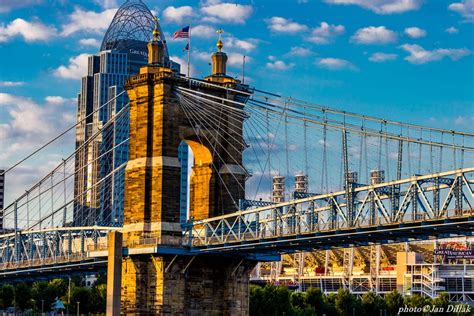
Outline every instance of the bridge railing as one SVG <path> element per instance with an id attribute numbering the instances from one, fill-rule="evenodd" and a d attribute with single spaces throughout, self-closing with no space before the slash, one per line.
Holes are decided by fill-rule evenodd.
<path id="1" fill-rule="evenodd" d="M 472 187 L 473 183 L 474 167 L 423 176 L 416 176 L 406 179 L 371 185 L 354 184 L 347 190 L 314 196 L 238 212 L 222 216 L 191 222 L 186 225 L 185 244 L 191 247 L 207 247 L 277 238 L 301 237 L 305 234 L 320 232 L 332 232 L 336 234 L 341 231 L 360 228 L 381 227 L 404 223 L 418 223 L 423 222 L 427 225 L 441 219 L 452 219 L 470 217 L 474 215 L 474 196 Z"/>
<path id="2" fill-rule="evenodd" d="M 107 236 L 110 231 L 121 229 L 114 227 L 105 227 L 93 226 L 91 227 L 66 227 L 26 231 L 18 231 L 7 234 L 0 235 L 0 269 L 15 269 L 37 266 L 41 266 L 81 261 L 87 259 L 93 259 L 89 252 L 103 250 L 107 249 Z"/>

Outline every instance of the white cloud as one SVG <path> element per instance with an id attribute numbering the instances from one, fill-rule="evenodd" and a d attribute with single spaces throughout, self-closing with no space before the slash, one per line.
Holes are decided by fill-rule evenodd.
<path id="1" fill-rule="evenodd" d="M 98 39 L 92 38 L 83 38 L 85 39 L 80 39 L 79 42 L 80 45 L 85 46 L 99 47 L 101 44 L 101 43 Z"/>
<path id="2" fill-rule="evenodd" d="M 15 162 L 22 158 L 75 123 L 75 102 L 67 98 L 59 97 L 47 98 L 51 100 L 65 100 L 64 104 L 52 103 L 38 103 L 26 97 L 3 93 L 0 93 L 0 108 L 7 113 L 2 119 L 0 125 L 0 142 L 2 149 L 0 153 L 0 166 L 10 166 Z M 22 193 L 47 173 L 60 162 L 61 157 L 66 157 L 73 151 L 74 143 L 74 131 L 70 131 L 59 140 L 49 146 L 48 150 L 36 155 L 27 162 L 29 166 L 24 163 L 13 170 L 8 174 L 9 182 L 6 199 L 10 201 Z"/>
<path id="3" fill-rule="evenodd" d="M 61 96 L 49 96 L 45 97 L 46 104 L 57 105 L 62 105 L 69 104 L 69 105 L 77 103 L 75 98 L 65 98 Z"/>
<path id="4" fill-rule="evenodd" d="M 180 57 L 176 56 L 170 56 L 170 59 L 179 64 L 180 64 L 181 68 L 181 73 L 187 73 L 187 61 Z M 192 62 L 190 65 L 190 76 L 195 77 L 199 76 L 197 70 L 193 64 Z"/>
<path id="5" fill-rule="evenodd" d="M 94 0 L 94 2 L 102 7 L 102 8 L 107 9 L 114 8 L 118 7 L 118 4 L 116 0 Z"/>
<path id="6" fill-rule="evenodd" d="M 266 67 L 273 70 L 286 70 L 290 69 L 294 67 L 294 63 L 285 63 L 284 61 L 280 60 L 274 60 L 276 61 L 266 63 Z"/>
<path id="7" fill-rule="evenodd" d="M 12 10 L 24 7 L 30 7 L 30 6 L 38 4 L 42 2 L 42 0 L 2 0 L 0 3 L 0 13 L 3 13 L 8 12 Z"/>
<path id="8" fill-rule="evenodd" d="M 454 119 L 454 123 L 456 126 L 457 127 L 461 126 L 466 127 L 472 127 L 472 124 L 474 124 L 474 116 L 470 116 L 466 115 L 468 116 L 458 116 Z"/>
<path id="9" fill-rule="evenodd" d="M 324 0 L 325 2 L 330 4 L 351 5 L 357 5 L 366 9 L 368 9 L 378 14 L 386 14 L 401 13 L 409 11 L 416 10 L 420 8 L 424 0 Z"/>
<path id="10" fill-rule="evenodd" d="M 268 28 L 272 31 L 278 33 L 295 33 L 303 31 L 305 31 L 309 28 L 305 25 L 301 24 L 294 22 L 290 19 L 286 19 L 282 17 L 279 17 L 275 16 L 268 20 L 267 19 Z"/>
<path id="11" fill-rule="evenodd" d="M 17 81 L 0 81 L 0 87 L 12 87 L 21 86 L 25 85 L 25 82 Z"/>
<path id="12" fill-rule="evenodd" d="M 448 28 L 444 31 L 450 34 L 455 34 L 459 32 L 460 31 L 456 28 L 452 26 Z"/>
<path id="13" fill-rule="evenodd" d="M 193 50 L 192 54 L 192 58 L 195 60 L 205 61 L 209 63 L 211 62 L 211 58 L 212 52 L 205 52 L 197 50 Z"/>
<path id="14" fill-rule="evenodd" d="M 448 6 L 448 9 L 454 11 L 458 13 L 466 19 L 467 21 L 474 22 L 474 0 L 463 0 L 460 2 L 453 3 Z"/>
<path id="15" fill-rule="evenodd" d="M 108 9 L 102 12 L 85 11 L 78 7 L 76 7 L 73 13 L 71 13 L 68 17 L 69 22 L 62 26 L 62 30 L 61 35 L 68 36 L 74 33 L 79 32 L 83 32 L 99 34 L 103 33 L 107 29 L 111 22 L 117 10 L 118 9 Z"/>
<path id="16" fill-rule="evenodd" d="M 201 8 L 201 12 L 206 16 L 202 20 L 213 23 L 217 23 L 221 21 L 229 23 L 241 24 L 245 23 L 246 19 L 252 14 L 253 10 L 252 5 L 245 5 L 230 3 L 209 3 Z"/>
<path id="17" fill-rule="evenodd" d="M 379 27 L 372 26 L 360 29 L 351 37 L 351 41 L 360 44 L 383 44 L 392 43 L 396 41 L 397 37 L 396 33 L 388 29 L 384 26 L 377 26 Z"/>
<path id="18" fill-rule="evenodd" d="M 398 55 L 397 54 L 389 53 L 376 52 L 369 57 L 369 60 L 373 62 L 383 62 L 397 59 Z"/>
<path id="19" fill-rule="evenodd" d="M 320 58 L 316 63 L 319 67 L 331 70 L 344 70 L 346 69 L 356 71 L 358 70 L 358 68 L 350 62 L 344 59 L 334 58 Z"/>
<path id="20" fill-rule="evenodd" d="M 423 29 L 416 27 L 407 27 L 409 28 L 405 28 L 404 33 L 408 36 L 412 38 L 421 38 L 426 36 L 427 32 Z"/>
<path id="21" fill-rule="evenodd" d="M 62 65 L 56 69 L 55 68 L 54 74 L 59 77 L 67 79 L 79 79 L 87 74 L 88 54 L 80 54 L 80 55 L 73 57 L 69 59 L 69 65 Z"/>
<path id="22" fill-rule="evenodd" d="M 243 50 L 247 52 L 249 52 L 255 49 L 257 44 L 258 40 L 254 39 L 241 40 L 237 38 L 233 37 L 226 37 L 223 39 L 224 45 L 224 47 L 229 48 L 235 48 Z"/>
<path id="23" fill-rule="evenodd" d="M 430 51 L 425 49 L 419 45 L 413 44 L 414 45 L 405 44 L 400 46 L 401 48 L 411 54 L 404 59 L 411 63 L 416 64 L 422 64 L 427 63 L 433 61 L 437 61 L 447 57 L 455 61 L 472 53 L 469 49 L 464 48 L 458 49 L 450 49 L 443 48 L 435 49 Z"/>
<path id="24" fill-rule="evenodd" d="M 178 23 L 182 23 L 185 19 L 193 16 L 193 8 L 190 6 L 183 6 L 179 7 L 169 6 L 162 13 L 165 20 L 172 22 Z"/>
<path id="25" fill-rule="evenodd" d="M 2 158 L 6 159 L 10 155 L 16 153 L 13 147 L 25 149 L 29 146 L 36 146 L 42 142 L 54 136 L 67 125 L 74 122 L 74 117 L 71 122 L 69 113 L 74 113 L 75 108 L 69 100 L 61 97 L 48 97 L 46 103 L 41 105 L 28 98 L 5 93 L 0 93 L 0 107 L 5 109 L 9 116 L 7 120 L 0 124 L 0 140 L 9 144 L 3 148 L 7 151 L 2 153 Z M 70 105 L 70 108 L 58 112 L 57 105 Z M 59 104 L 60 100 L 65 102 Z"/>
<path id="26" fill-rule="evenodd" d="M 296 46 L 297 47 L 292 47 L 288 53 L 286 54 L 289 56 L 294 56 L 305 57 L 310 55 L 314 53 L 309 49 L 304 47 L 300 47 Z"/>
<path id="27" fill-rule="evenodd" d="M 18 18 L 11 22 L 6 26 L 0 25 L 0 42 L 5 42 L 14 37 L 19 36 L 23 37 L 25 41 L 29 42 L 40 41 L 46 41 L 56 36 L 57 32 L 56 28 L 51 26 L 47 26 L 38 21 L 33 21 L 31 22 Z"/>
<path id="28" fill-rule="evenodd" d="M 239 53 L 231 53 L 229 54 L 228 55 L 228 59 L 227 64 L 231 66 L 238 67 L 242 67 L 243 63 L 243 59 L 244 55 Z M 245 58 L 246 64 L 252 61 L 252 58 L 249 56 L 245 56 Z"/>
<path id="29" fill-rule="evenodd" d="M 317 44 L 327 44 L 331 42 L 333 38 L 344 33 L 345 29 L 346 28 L 342 25 L 335 25 L 331 24 L 331 25 L 326 22 L 321 22 L 319 27 L 315 28 L 308 39 L 310 41 Z"/>
<path id="30" fill-rule="evenodd" d="M 200 38 L 210 38 L 214 36 L 216 36 L 216 29 L 213 28 L 207 25 L 197 25 L 191 27 L 191 35 L 194 39 L 195 37 Z"/>

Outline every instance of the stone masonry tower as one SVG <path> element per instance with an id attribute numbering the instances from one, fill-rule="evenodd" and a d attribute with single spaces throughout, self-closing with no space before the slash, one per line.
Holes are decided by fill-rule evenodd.
<path id="1" fill-rule="evenodd" d="M 176 91 L 178 86 L 228 99 L 238 99 L 239 82 L 225 74 L 226 55 L 222 51 L 222 41 L 218 41 L 218 51 L 212 56 L 213 73 L 202 82 L 192 81 L 164 66 L 163 60 L 165 45 L 160 39 L 158 26 L 153 33 L 153 39 L 148 45 L 148 65 L 141 68 L 139 74 L 127 80 L 125 87 L 130 97 L 130 146 L 129 161 L 126 167 L 123 243 L 126 250 L 120 266 L 109 263 L 109 274 L 114 274 L 115 287 L 119 286 L 121 273 L 121 296 L 117 289 L 113 298 L 121 297 L 121 313 L 128 315 L 248 315 L 248 284 L 250 272 L 255 262 L 235 258 L 212 256 L 192 256 L 182 245 L 182 229 L 179 223 L 180 203 L 180 164 L 178 158 L 178 147 L 181 141 L 185 140 L 193 151 L 195 161 L 191 176 L 190 213 L 194 220 L 236 211 L 236 206 L 230 201 L 243 198 L 246 172 L 234 162 L 241 161 L 243 148 L 235 151 L 235 146 L 226 145 L 227 139 L 217 131 L 210 131 L 229 149 L 218 153 L 200 139 L 182 111 Z M 232 121 L 229 116 L 222 115 L 222 128 L 234 133 L 235 139 L 242 139 L 242 120 Z M 120 240 L 108 244 L 119 245 Z M 218 86 L 233 88 L 228 91 Z M 117 309 L 111 314 L 118 315 Z"/>

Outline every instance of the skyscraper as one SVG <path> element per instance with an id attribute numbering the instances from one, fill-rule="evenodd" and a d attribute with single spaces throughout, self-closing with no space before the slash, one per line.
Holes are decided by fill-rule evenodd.
<path id="1" fill-rule="evenodd" d="M 128 161 L 128 154 L 129 115 L 126 113 L 111 124 L 105 124 L 128 103 L 127 93 L 121 94 L 125 79 L 138 73 L 139 68 L 147 63 L 147 45 L 156 23 L 152 14 L 143 2 L 139 0 L 128 0 L 119 9 L 113 19 L 104 37 L 99 54 L 89 57 L 87 75 L 82 78 L 78 102 L 77 119 L 80 123 L 76 130 L 76 157 L 75 196 L 74 225 L 121 225 L 123 218 L 124 168 L 107 176 Z M 180 67 L 168 59 L 168 52 L 165 51 L 165 63 L 175 68 Z M 160 31 L 160 37 L 164 33 Z"/>

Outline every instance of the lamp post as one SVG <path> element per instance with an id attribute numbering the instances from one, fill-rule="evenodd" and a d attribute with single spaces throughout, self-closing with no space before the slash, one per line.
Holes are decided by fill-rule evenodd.
<path id="1" fill-rule="evenodd" d="M 80 303 L 81 302 L 77 301 L 77 316 L 81 315 L 80 314 Z"/>
<path id="2" fill-rule="evenodd" d="M 68 288 L 68 294 L 67 311 L 67 315 L 69 315 L 69 311 L 71 300 L 71 277 L 67 278 L 69 279 Z"/>
<path id="3" fill-rule="evenodd" d="M 42 303 L 41 308 L 41 312 L 43 315 L 44 311 L 44 299 L 42 299 L 41 302 Z"/>

